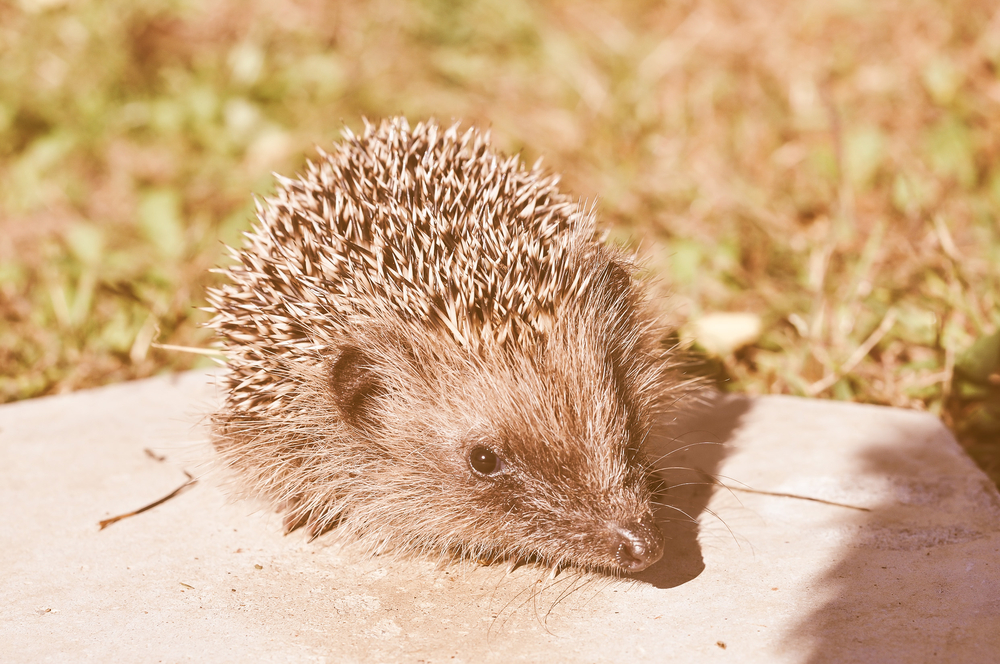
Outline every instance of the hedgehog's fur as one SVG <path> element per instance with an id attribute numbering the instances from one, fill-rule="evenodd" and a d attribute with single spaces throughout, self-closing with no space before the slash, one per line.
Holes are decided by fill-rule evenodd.
<path id="1" fill-rule="evenodd" d="M 213 326 L 222 338 L 228 367 L 226 403 L 214 419 L 214 443 L 224 462 L 242 478 L 246 492 L 264 498 L 286 513 L 286 528 L 305 526 L 314 534 L 333 528 L 361 540 L 371 552 L 415 550 L 452 557 L 525 559 L 615 573 L 631 569 L 621 561 L 622 532 L 655 549 L 641 567 L 659 557 L 663 541 L 652 522 L 649 472 L 640 448 L 658 404 L 677 385 L 630 257 L 597 241 L 591 213 L 556 189 L 557 178 L 491 151 L 487 135 L 429 122 L 410 127 L 396 118 L 351 134 L 294 180 L 279 177 L 277 193 L 257 205 L 258 222 L 225 274 L 230 282 L 209 292 Z M 496 452 L 498 472 L 484 476 L 472 470 L 469 450 Z"/>

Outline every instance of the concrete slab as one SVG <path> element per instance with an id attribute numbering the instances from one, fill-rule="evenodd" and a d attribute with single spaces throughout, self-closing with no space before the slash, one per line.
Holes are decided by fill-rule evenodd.
<path id="1" fill-rule="evenodd" d="M 216 398 L 210 375 L 193 373 L 0 406 L 0 662 L 152 661 L 271 662 L 856 662 L 992 662 L 1000 659 L 1000 495 L 935 418 L 925 414 L 875 407 L 780 397 L 720 399 L 659 435 L 655 445 L 672 488 L 660 519 L 671 540 L 666 557 L 636 580 L 621 581 L 564 573 L 551 580 L 538 569 L 521 568 L 509 575 L 494 567 L 453 566 L 439 571 L 427 560 L 362 559 L 356 551 L 299 535 L 281 536 L 280 519 L 246 502 L 231 502 L 213 482 L 204 480 L 161 506 L 98 531 L 99 519 L 142 506 L 179 486 L 207 450 L 203 420 Z M 803 496 L 829 502 L 754 493 L 742 489 Z M 145 447 L 167 457 L 162 463 L 143 453 Z M 709 486 L 712 475 L 734 490 Z"/>

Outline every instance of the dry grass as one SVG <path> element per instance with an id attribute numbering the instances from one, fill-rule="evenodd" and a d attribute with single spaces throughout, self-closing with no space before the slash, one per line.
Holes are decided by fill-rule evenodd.
<path id="1" fill-rule="evenodd" d="M 343 122 L 357 130 L 362 115 L 455 118 L 492 127 L 499 147 L 545 159 L 581 197 L 598 200 L 601 217 L 618 241 L 640 243 L 691 336 L 716 353 L 705 362 L 735 389 L 823 396 L 932 410 L 952 425 L 979 461 L 1000 478 L 1000 236 L 1000 15 L 992 2 L 978 0 L 687 2 L 510 1 L 324 2 L 0 0 L 0 400 L 13 400 L 194 366 L 200 358 L 154 348 L 151 343 L 207 346 L 201 306 L 210 266 L 222 260 L 221 241 L 234 242 L 250 221 L 250 192 L 267 193 L 271 171 L 294 172 L 317 145 L 336 139 Z M 736 311 L 761 327 L 743 338 L 724 327 L 721 346 L 705 340 L 714 313 Z"/>

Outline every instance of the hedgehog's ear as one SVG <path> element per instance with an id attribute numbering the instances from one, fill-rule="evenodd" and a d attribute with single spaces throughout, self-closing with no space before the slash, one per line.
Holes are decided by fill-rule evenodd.
<path id="1" fill-rule="evenodd" d="M 357 427 L 367 427 L 377 423 L 376 401 L 387 392 L 384 384 L 369 356 L 362 350 L 354 346 L 343 346 L 329 368 L 329 385 L 334 403 L 347 423 Z"/>

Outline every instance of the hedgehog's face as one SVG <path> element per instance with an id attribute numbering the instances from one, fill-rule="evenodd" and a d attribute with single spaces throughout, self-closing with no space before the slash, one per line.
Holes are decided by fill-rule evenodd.
<path id="1" fill-rule="evenodd" d="M 590 352 L 583 340 L 576 338 L 570 344 L 552 343 L 535 357 L 506 362 L 490 368 L 470 389 L 464 408 L 482 418 L 471 425 L 459 445 L 470 477 L 466 484 L 471 503 L 485 514 L 502 515 L 504 525 L 497 538 L 535 554 L 550 564 L 565 563 L 617 572 L 637 572 L 656 562 L 663 554 L 663 539 L 652 516 L 650 480 L 640 446 L 649 428 L 648 417 L 627 385 L 616 384 L 613 368 L 607 365 L 602 353 Z"/>
<path id="2" fill-rule="evenodd" d="M 362 508 L 384 521 L 386 514 L 394 515 L 391 531 L 404 531 L 408 546 L 488 558 L 534 558 L 551 565 L 564 564 L 615 572 L 637 572 L 657 561 L 663 553 L 663 538 L 652 517 L 650 479 L 639 447 L 649 428 L 648 418 L 629 378 L 642 374 L 642 367 L 616 367 L 609 363 L 612 352 L 575 334 L 554 336 L 534 353 L 501 354 L 473 361 L 459 348 L 419 347 L 380 349 L 346 346 L 328 368 L 331 397 L 344 422 L 373 454 L 368 481 L 383 491 Z"/>
<path id="3" fill-rule="evenodd" d="M 494 392 L 492 384 L 471 392 L 478 397 L 467 401 L 468 412 L 476 412 L 482 419 L 470 424 L 467 432 L 455 440 L 454 475 L 463 476 L 462 489 L 471 510 L 479 514 L 484 525 L 493 529 L 494 546 L 517 556 L 534 555 L 549 564 L 566 564 L 618 572 L 637 572 L 656 562 L 663 553 L 663 539 L 652 517 L 650 481 L 633 432 L 628 431 L 623 420 L 607 412 L 614 395 L 589 395 L 574 409 L 567 401 L 581 396 L 576 388 L 571 395 L 555 386 L 541 395 L 523 388 L 533 378 L 522 374 L 523 382 L 502 394 Z"/>

